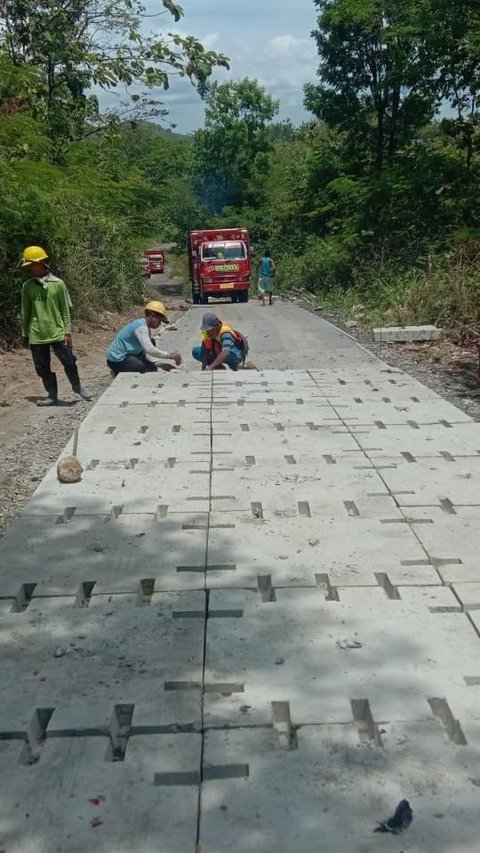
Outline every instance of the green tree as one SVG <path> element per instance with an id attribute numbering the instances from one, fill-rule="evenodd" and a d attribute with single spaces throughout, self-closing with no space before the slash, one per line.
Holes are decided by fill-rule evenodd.
<path id="1" fill-rule="evenodd" d="M 148 15 L 140 0 L 119 0 L 115 3 L 103 0 L 0 0 L 2 23 L 0 31 L 0 49 L 16 67 L 29 66 L 39 69 L 36 116 L 46 121 L 51 138 L 77 138 L 85 131 L 85 122 L 90 123 L 90 131 L 95 130 L 100 118 L 96 98 L 87 94 L 90 87 L 95 84 L 108 90 L 119 84 L 168 88 L 171 73 L 189 78 L 202 90 L 213 68 L 218 65 L 228 66 L 226 57 L 204 49 L 195 37 L 145 32 L 144 23 Z M 158 104 L 148 97 L 134 93 L 129 105 L 136 114 L 157 112 Z M 177 22 L 182 16 L 182 9 L 172 0 L 161 0 L 162 14 L 171 14 Z"/>
<path id="2" fill-rule="evenodd" d="M 419 26 L 418 0 L 313 0 L 320 11 L 317 30 L 313 33 L 321 60 L 319 71 L 320 85 L 306 86 L 306 106 L 318 117 L 347 134 L 353 151 L 361 151 L 362 160 L 369 158 L 378 174 L 386 162 L 391 162 L 398 148 L 415 134 L 416 129 L 432 116 L 436 93 L 425 85 L 432 75 L 427 53 L 421 51 L 424 37 Z"/>
<path id="3" fill-rule="evenodd" d="M 262 179 L 268 168 L 268 155 L 271 149 L 269 138 L 268 124 L 278 112 L 279 105 L 257 81 L 246 78 L 238 82 L 214 83 L 209 87 L 206 98 L 205 127 L 194 135 L 194 151 L 196 163 L 198 193 L 209 212 L 216 213 L 226 206 L 238 207 L 248 203 L 257 196 Z"/>
<path id="4" fill-rule="evenodd" d="M 479 143 L 480 115 L 479 103 L 480 91 L 480 7 L 471 0 L 422 0 L 421 11 L 421 24 L 428 35 L 424 48 L 431 65 L 437 69 L 431 84 L 439 91 L 443 100 L 449 103 L 451 112 L 441 123 L 446 135 L 457 140 L 466 153 L 467 172 L 471 170 L 474 155 Z"/>

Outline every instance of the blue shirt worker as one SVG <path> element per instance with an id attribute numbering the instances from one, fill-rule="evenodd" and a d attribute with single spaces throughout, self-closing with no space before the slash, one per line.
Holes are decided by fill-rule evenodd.
<path id="1" fill-rule="evenodd" d="M 177 366 L 181 364 L 182 358 L 179 352 L 168 352 L 157 349 L 151 335 L 163 322 L 168 323 L 165 306 L 161 301 L 150 301 L 145 308 L 145 317 L 133 320 L 120 330 L 108 348 L 106 355 L 107 365 L 115 375 L 121 372 L 136 372 L 143 373 L 158 370 L 159 362 L 165 359 L 173 360 Z"/>
<path id="2" fill-rule="evenodd" d="M 273 284 L 273 280 L 275 273 L 275 264 L 268 250 L 266 250 L 264 256 L 260 259 L 259 270 L 258 291 L 263 305 L 265 305 L 265 297 L 267 293 L 269 296 L 269 305 L 272 305 Z"/>
<path id="3" fill-rule="evenodd" d="M 202 344 L 194 347 L 192 351 L 193 358 L 202 363 L 202 370 L 208 370 L 225 369 L 225 365 L 236 371 L 245 361 L 248 350 L 248 344 L 246 339 L 242 334 L 223 322 L 215 313 L 205 313 L 202 319 L 201 330 Z"/>

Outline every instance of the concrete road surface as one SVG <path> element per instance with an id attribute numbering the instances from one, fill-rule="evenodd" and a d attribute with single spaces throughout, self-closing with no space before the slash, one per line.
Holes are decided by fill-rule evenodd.
<path id="1" fill-rule="evenodd" d="M 0 850 L 6 853 L 414 853 L 478 853 L 480 846 L 480 425 L 399 370 L 389 368 L 325 322 L 289 305 L 215 306 L 222 317 L 249 335 L 255 371 L 201 373 L 189 358 L 178 372 L 118 376 L 81 425 L 78 453 L 85 468 L 81 483 L 61 486 L 52 470 L 0 543 Z M 168 336 L 169 348 L 187 352 L 196 341 L 203 308 L 193 309 Z M 404 798 L 410 802 L 414 821 L 399 835 L 374 832 Z"/>

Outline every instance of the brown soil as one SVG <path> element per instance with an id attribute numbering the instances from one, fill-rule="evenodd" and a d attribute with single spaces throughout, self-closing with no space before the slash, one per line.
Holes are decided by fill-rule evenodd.
<path id="1" fill-rule="evenodd" d="M 112 380 L 105 362 L 105 350 L 120 327 L 143 312 L 143 306 L 137 306 L 124 313 L 102 312 L 94 323 L 84 323 L 73 331 L 74 351 L 77 357 L 80 376 L 87 388 L 93 392 L 94 400 L 88 404 L 72 392 L 61 366 L 52 356 L 52 365 L 58 376 L 61 405 L 53 408 L 40 408 L 35 405 L 36 398 L 45 396 L 42 384 L 34 370 L 29 349 L 0 350 L 0 537 L 12 518 L 16 516 L 35 490 L 39 482 L 56 459 L 77 425 L 84 417 L 95 401 Z M 167 275 L 152 277 L 145 290 L 156 298 L 161 297 L 167 306 L 171 323 L 185 311 L 181 284 Z"/>

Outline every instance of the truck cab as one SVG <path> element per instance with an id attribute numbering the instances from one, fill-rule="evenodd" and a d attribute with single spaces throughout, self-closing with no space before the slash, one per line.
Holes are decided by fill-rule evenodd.
<path id="1" fill-rule="evenodd" d="M 193 303 L 207 304 L 209 297 L 216 298 L 230 297 L 233 302 L 248 302 L 251 273 L 249 235 L 247 229 L 229 229 L 213 230 L 191 232 L 189 239 L 189 264 Z"/>
<path id="2" fill-rule="evenodd" d="M 150 249 L 145 252 L 145 254 L 148 260 L 148 264 L 151 274 L 162 273 L 164 272 L 165 264 L 165 256 L 163 250 L 159 249 Z"/>

